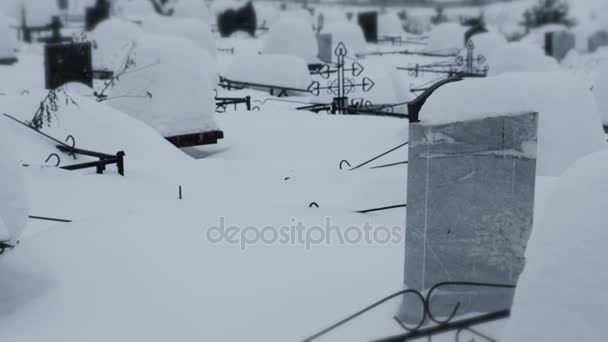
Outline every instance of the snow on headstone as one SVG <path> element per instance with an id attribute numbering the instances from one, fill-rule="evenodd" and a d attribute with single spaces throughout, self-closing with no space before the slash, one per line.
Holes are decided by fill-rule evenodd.
<path id="1" fill-rule="evenodd" d="M 0 136 L 0 231 L 0 235 L 8 235 L 8 240 L 14 241 L 18 239 L 27 224 L 28 214 L 28 202 L 26 188 L 21 169 L 21 163 L 10 153 L 3 147 L 12 145 L 12 141 L 6 140 L 6 136 Z M 1 228 L 3 222 L 4 229 Z"/>
<path id="2" fill-rule="evenodd" d="M 266 54 L 262 55 L 239 56 L 229 65 L 225 75 L 229 80 L 236 81 L 286 87 L 305 90 L 310 86 L 311 81 L 311 77 L 309 73 L 307 63 L 299 57 L 283 55 L 271 55 Z"/>
<path id="3" fill-rule="evenodd" d="M 434 27 L 429 33 L 428 45 L 428 49 L 432 51 L 457 51 L 463 49 L 464 45 L 464 37 L 467 28 L 459 24 L 453 23 L 444 23 Z"/>
<path id="4" fill-rule="evenodd" d="M 593 88 L 593 92 L 600 112 L 602 117 L 602 122 L 604 126 L 608 126 L 608 64 L 604 63 L 600 65 L 597 71 Z"/>
<path id="5" fill-rule="evenodd" d="M 272 24 L 265 39 L 263 49 L 263 54 L 280 54 L 296 56 L 301 58 L 310 63 L 317 61 L 318 49 L 316 38 L 309 22 L 296 18 L 288 16 L 284 17 Z"/>
<path id="6" fill-rule="evenodd" d="M 16 61 L 16 44 L 14 32 L 9 28 L 8 22 L 8 18 L 5 18 L 0 12 L 0 64 L 10 64 Z"/>
<path id="7" fill-rule="evenodd" d="M 143 23 L 142 27 L 145 32 L 157 34 L 177 36 L 189 39 L 201 48 L 205 49 L 212 57 L 216 57 L 216 47 L 215 40 L 211 31 L 210 25 L 206 21 L 187 18 L 177 18 L 165 17 L 157 15 L 150 15 L 143 18 Z"/>
<path id="8" fill-rule="evenodd" d="M 590 36 L 588 41 L 589 49 L 590 52 L 594 52 L 603 47 L 608 46 L 608 30 L 600 30 Z"/>
<path id="9" fill-rule="evenodd" d="M 199 19 L 203 20 L 208 23 L 212 20 L 210 12 L 207 6 L 204 1 L 200 0 L 178 0 L 174 7 L 173 17 L 182 18 L 186 18 Z"/>
<path id="10" fill-rule="evenodd" d="M 328 24 L 323 28 L 322 33 L 327 33 L 332 35 L 333 49 L 341 42 L 347 47 L 349 56 L 353 57 L 358 54 L 366 53 L 366 42 L 361 27 L 355 24 L 346 22 Z"/>
<path id="11" fill-rule="evenodd" d="M 133 56 L 136 70 L 123 75 L 109 94 L 108 104 L 150 125 L 165 137 L 211 131 L 217 128 L 213 118 L 215 108 L 213 88 L 217 81 L 214 61 L 206 51 L 197 47 L 192 41 L 179 37 L 155 35 L 144 35 L 136 43 Z"/>
<path id="12" fill-rule="evenodd" d="M 422 121 L 431 124 L 460 121 L 512 113 L 539 112 L 539 132 L 537 176 L 558 176 L 572 163 L 581 157 L 604 148 L 605 144 L 600 118 L 594 98 L 587 85 L 568 73 L 555 72 L 553 73 L 513 73 L 481 79 L 470 79 L 446 85 L 438 89 L 428 100 L 422 109 L 420 116 Z"/>
<path id="13" fill-rule="evenodd" d="M 117 72 L 124 67 L 125 60 L 129 52 L 133 48 L 134 42 L 144 34 L 141 28 L 132 22 L 118 18 L 111 18 L 100 23 L 90 35 L 95 42 L 96 47 L 93 53 L 93 64 L 96 69 L 105 69 Z"/>
<path id="14" fill-rule="evenodd" d="M 549 56 L 553 57 L 558 61 L 562 61 L 567 55 L 571 50 L 575 49 L 576 45 L 576 36 L 568 31 L 559 31 L 555 32 L 547 32 L 545 38 L 545 53 Z"/>
<path id="15" fill-rule="evenodd" d="M 509 72 L 542 72 L 555 71 L 559 68 L 556 60 L 545 55 L 540 46 L 523 43 L 510 43 L 494 51 L 490 56 L 486 56 L 488 59 L 489 71 L 489 75 L 498 75 Z"/>
<path id="16" fill-rule="evenodd" d="M 422 122 L 410 124 L 409 135 L 407 198 L 407 227 L 405 245 L 405 271 L 404 280 L 407 288 L 423 292 L 442 282 L 455 281 L 502 284 L 516 284 L 524 265 L 524 251 L 532 229 L 537 155 L 538 114 L 531 112 L 517 112 L 483 118 L 471 107 L 471 120 L 460 121 L 456 116 L 452 122 L 427 123 L 424 116 Z M 432 312 L 446 318 L 451 312 L 456 302 L 460 303 L 458 314 L 477 312 L 493 312 L 511 307 L 513 292 L 501 289 L 466 288 L 452 289 L 446 286 L 433 299 Z M 400 313 L 403 319 L 416 321 L 421 308 L 410 305 L 405 301 Z"/>
<path id="17" fill-rule="evenodd" d="M 25 11 L 25 18 L 28 26 L 43 26 L 49 24 L 51 21 L 53 16 L 58 16 L 60 12 L 57 1 L 49 0 L 39 1 L 41 0 L 3 0 L 0 7 L 6 15 L 21 22 L 23 10 Z"/>
<path id="18" fill-rule="evenodd" d="M 388 13 L 380 16 L 378 20 L 378 35 L 381 37 L 401 36 L 404 32 L 401 20 L 399 18 L 395 13 Z"/>
<path id="19" fill-rule="evenodd" d="M 608 298 L 605 293 L 608 280 L 608 266 L 606 254 L 608 235 L 606 228 L 606 194 L 608 190 L 608 151 L 604 150 L 590 155 L 576 162 L 557 180 L 553 191 L 535 223 L 526 253 L 527 262 L 516 291 L 511 316 L 505 328 L 505 335 L 501 341 L 509 342 L 524 341 L 544 342 L 565 341 L 596 342 L 606 340 L 606 322 L 608 318 Z"/>

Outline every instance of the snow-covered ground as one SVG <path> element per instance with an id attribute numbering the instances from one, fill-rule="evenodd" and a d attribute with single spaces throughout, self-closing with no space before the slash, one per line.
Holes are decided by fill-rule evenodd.
<path id="1" fill-rule="evenodd" d="M 299 341 L 379 299 L 403 288 L 405 208 L 365 214 L 356 211 L 406 203 L 407 165 L 370 169 L 367 167 L 407 161 L 407 148 L 401 148 L 356 171 L 339 170 L 341 159 L 354 166 L 409 140 L 407 119 L 360 115 L 331 115 L 294 110 L 303 104 L 332 101 L 330 93 L 277 98 L 260 89 L 226 90 L 216 86 L 217 95 L 233 97 L 251 96 L 256 110 L 233 109 L 213 114 L 213 88 L 219 74 L 233 80 L 305 89 L 312 79 L 326 87 L 328 80 L 307 73 L 306 62 L 316 62 L 316 45 L 306 25 L 317 22 L 307 11 L 290 3 L 291 21 L 282 19 L 278 4 L 261 2 L 254 5 L 270 30 L 252 38 L 240 33 L 228 38 L 208 34 L 218 12 L 244 3 L 216 0 L 208 9 L 191 0 L 175 6 L 177 18 L 156 18 L 147 1 L 116 1 L 116 18 L 101 25 L 88 37 L 97 41 L 93 64 L 120 72 L 133 41 L 135 70 L 110 90 L 108 102 L 96 102 L 90 87 L 71 84 L 58 94 L 59 108 L 41 130 L 62 142 L 72 134 L 77 147 L 107 153 L 126 152 L 124 177 L 111 164 L 102 176 L 93 170 L 69 171 L 55 167 L 51 153 L 58 153 L 61 166 L 93 160 L 58 152 L 54 142 L 0 114 L 0 241 L 20 242 L 0 257 L 0 341 L 22 342 L 47 341 Z M 492 32 L 479 37 L 491 77 L 446 85 L 430 98 L 420 115 L 423 122 L 444 122 L 533 110 L 540 113 L 539 156 L 535 198 L 535 224 L 527 253 L 529 264 L 521 277 L 511 320 L 480 327 L 481 331 L 513 341 L 558 341 L 564 335 L 582 341 L 603 341 L 602 323 L 608 316 L 608 301 L 602 281 L 607 279 L 606 235 L 601 228 L 606 169 L 604 125 L 608 114 L 602 89 L 608 88 L 606 51 L 572 51 L 561 64 L 544 55 L 537 39 L 508 44 L 504 37 L 517 29 L 521 14 L 536 1 L 525 0 L 489 5 L 484 11 Z M 314 8 L 325 15 L 325 31 L 344 38 L 348 49 L 347 68 L 356 61 L 365 69 L 358 78 L 371 77 L 376 85 L 369 93 L 357 89 L 348 96 L 368 100 L 377 105 L 409 102 L 420 93 L 409 89 L 428 86 L 442 76 L 429 73 L 418 75 L 395 68 L 451 61 L 454 59 L 402 54 L 354 56 L 378 51 L 444 51 L 463 47 L 458 17 L 479 15 L 479 8 L 446 8 L 446 14 L 453 22 L 432 29 L 429 22 L 434 9 L 408 8 L 408 17 L 427 25 L 430 45 L 366 44 L 356 23 L 345 20 L 345 12 L 362 10 L 358 7 L 319 5 Z M 0 111 L 22 121 L 30 120 L 45 95 L 43 45 L 20 43 L 16 52 L 18 64 L 0 67 Z M 401 301 L 394 300 L 319 339 L 329 341 L 363 341 L 404 332 L 392 319 Z M 218 144 L 177 149 L 163 138 L 165 123 L 180 120 L 180 130 L 221 129 L 226 135 Z M 576 0 L 570 9 L 580 28 L 608 26 L 608 10 L 601 0 Z M 10 18 L 0 23 L 18 22 L 18 3 L 35 0 L 10 0 L 0 8 Z M 381 32 L 394 34 L 397 9 L 389 8 Z M 390 239 L 356 237 L 366 228 L 391 234 Z M 52 5 L 32 14 L 33 21 L 57 11 Z M 27 215 L 67 219 L 71 223 L 26 219 Z M 234 233 L 218 243 L 216 234 L 221 230 Z M 407 40 L 423 38 L 403 32 L 395 32 Z M 172 59 L 173 49 L 189 52 Z M 0 53 L 9 44 L 0 36 Z M 562 336 L 559 324 L 573 330 Z M 401 104 L 394 112 L 405 113 L 407 108 Z M 453 340 L 452 334 L 432 340 Z M 585 335 L 571 335 L 585 327 Z"/>

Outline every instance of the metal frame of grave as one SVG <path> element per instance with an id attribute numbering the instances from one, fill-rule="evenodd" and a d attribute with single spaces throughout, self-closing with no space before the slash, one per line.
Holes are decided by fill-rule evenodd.
<path id="1" fill-rule="evenodd" d="M 49 140 L 53 142 L 58 150 L 76 159 L 78 154 L 99 159 L 96 161 L 87 162 L 76 164 L 72 164 L 64 166 L 59 166 L 61 163 L 61 159 L 59 155 L 55 153 L 50 154 L 45 161 L 45 163 L 49 162 L 52 158 L 55 158 L 56 162 L 55 166 L 67 170 L 77 170 L 91 168 L 95 168 L 98 175 L 101 174 L 106 170 L 106 166 L 114 164 L 117 166 L 117 172 L 123 177 L 125 173 L 124 162 L 125 153 L 120 151 L 113 155 L 79 148 L 76 147 L 76 140 L 71 134 L 66 138 L 64 142 L 57 139 L 8 114 L 3 113 L 3 115 Z M 67 141 L 71 141 L 71 145 L 66 144 Z"/>
<path id="2" fill-rule="evenodd" d="M 45 59 L 46 89 L 54 89 L 70 82 L 80 82 L 93 88 L 92 46 L 90 42 L 82 42 L 84 43 L 54 44 L 46 44 L 44 53 Z"/>
<path id="3" fill-rule="evenodd" d="M 378 51 L 361 54 L 361 56 L 374 56 L 397 55 L 409 55 L 425 57 L 445 58 L 456 57 L 458 56 L 458 52 L 452 50 L 446 51 L 423 51 L 401 50 L 396 51 Z"/>
<path id="4" fill-rule="evenodd" d="M 179 148 L 197 146 L 205 145 L 216 144 L 219 140 L 224 138 L 224 133 L 220 130 L 215 130 L 211 131 L 199 133 L 195 133 L 175 136 L 166 137 L 164 138 L 175 146 Z"/>
<path id="5" fill-rule="evenodd" d="M 456 282 L 441 282 L 436 284 L 425 293 L 411 289 L 402 290 L 389 295 L 371 304 L 313 335 L 304 339 L 304 342 L 311 342 L 351 322 L 355 319 L 376 309 L 397 298 L 404 299 L 409 298 L 415 299 L 416 306 L 413 311 L 420 312 L 419 317 L 413 325 L 409 326 L 396 316 L 392 318 L 405 332 L 401 334 L 377 340 L 387 342 L 397 341 L 401 342 L 426 338 L 430 341 L 435 336 L 453 332 L 455 340 L 457 342 L 467 333 L 474 337 L 490 342 L 496 342 L 493 338 L 474 329 L 474 327 L 487 323 L 505 319 L 510 316 L 510 308 L 459 319 L 455 319 L 460 303 L 456 303 L 453 307 L 452 313 L 446 318 L 440 320 L 433 312 L 433 295 L 440 292 L 443 287 L 461 287 L 466 289 L 477 288 L 483 288 L 498 289 L 512 292 L 516 286 L 508 284 L 479 283 L 454 281 Z"/>
<path id="6" fill-rule="evenodd" d="M 486 77 L 489 69 L 487 65 L 483 65 L 486 61 L 485 57 L 480 54 L 475 57 L 475 45 L 472 40 L 468 40 L 465 47 L 466 51 L 466 57 L 459 53 L 453 62 L 443 62 L 423 65 L 417 64 L 407 67 L 397 67 L 397 70 L 408 71 L 411 77 L 417 77 L 424 73 L 446 74 L 448 77 L 477 78 Z"/>
<path id="7" fill-rule="evenodd" d="M 216 112 L 220 113 L 224 113 L 229 105 L 233 105 L 235 110 L 237 110 L 239 104 L 245 104 L 247 111 L 251 111 L 253 109 L 259 110 L 260 108 L 256 106 L 252 107 L 251 102 L 251 96 L 239 97 L 220 97 L 216 95 L 215 97 L 216 105 Z"/>
<path id="8" fill-rule="evenodd" d="M 53 16 L 49 24 L 41 26 L 28 26 L 25 15 L 25 11 L 22 12 L 21 26 L 13 27 L 18 30 L 19 39 L 27 43 L 32 43 L 32 34 L 39 34 L 47 32 L 50 32 L 50 36 L 44 37 L 37 36 L 36 41 L 47 43 L 56 43 L 69 42 L 73 40 L 71 37 L 63 37 L 61 34 L 61 30 L 63 25 L 59 16 Z"/>
<path id="9" fill-rule="evenodd" d="M 229 79 L 223 76 L 220 76 L 220 81 L 218 84 L 219 86 L 228 90 L 235 89 L 246 89 L 244 88 L 262 89 L 267 90 L 270 94 L 274 96 L 276 91 L 278 92 L 276 96 L 279 97 L 289 96 L 289 92 L 297 92 L 308 93 L 311 91 L 307 89 L 294 88 L 275 85 L 265 84 L 252 82 L 238 81 Z"/>

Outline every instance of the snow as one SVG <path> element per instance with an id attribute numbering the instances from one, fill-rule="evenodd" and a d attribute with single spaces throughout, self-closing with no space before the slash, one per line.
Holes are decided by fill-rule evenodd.
<path id="1" fill-rule="evenodd" d="M 306 62 L 302 59 L 298 57 L 285 55 L 275 55 L 266 54 L 262 55 L 246 55 L 237 57 L 227 69 L 224 76 L 231 80 L 236 81 L 279 86 L 306 90 L 311 83 L 311 79 Z"/>
<path id="2" fill-rule="evenodd" d="M 16 241 L 20 236 L 22 232 L 25 228 L 28 214 L 28 197 L 24 180 L 20 164 L 11 151 L 10 153 L 7 146 L 17 146 L 5 139 L 6 135 L 0 135 L 0 190 L 0 229 L 0 241 L 5 240 L 9 240 Z"/>
<path id="3" fill-rule="evenodd" d="M 103 69 L 108 69 L 117 72 L 124 66 L 125 59 L 139 37 L 143 35 L 141 28 L 132 22 L 118 18 L 111 18 L 98 24 L 91 33 L 91 38 L 95 43 L 96 46 L 93 53 L 93 64 L 96 68 Z"/>
<path id="4" fill-rule="evenodd" d="M 428 100 L 420 113 L 421 121 L 425 124 L 439 124 L 476 119 L 494 116 L 535 112 L 539 112 L 539 133 L 537 175 L 542 176 L 558 176 L 572 163 L 581 157 L 604 148 L 605 144 L 600 118 L 594 98 L 583 82 L 566 73 L 524 73 L 504 74 L 500 76 L 483 79 L 469 79 L 459 82 L 448 84 L 438 89 Z"/>
<path id="5" fill-rule="evenodd" d="M 605 340 L 606 328 L 605 323 L 608 318 L 608 298 L 605 294 L 605 285 L 608 280 L 608 264 L 604 256 L 608 239 L 608 232 L 605 228 L 605 196 L 608 191 L 606 176 L 608 169 L 608 151 L 601 151 L 577 161 L 560 177 L 541 217 L 536 221 L 526 252 L 527 265 L 519 281 L 510 320 L 507 325 L 504 342 L 523 341 L 549 342 L 566 340 L 588 342 Z"/>
<path id="6" fill-rule="evenodd" d="M 404 32 L 401 21 L 397 16 L 395 12 L 384 14 L 379 16 L 378 21 L 378 33 L 379 37 L 386 36 L 401 36 Z"/>
<path id="7" fill-rule="evenodd" d="M 200 0 L 178 0 L 174 7 L 173 17 L 180 18 L 189 18 L 202 20 L 207 23 L 211 22 L 212 19 L 208 8 L 204 1 Z"/>
<path id="8" fill-rule="evenodd" d="M 546 34 L 552 32 L 556 32 L 569 31 L 565 25 L 553 24 L 545 25 L 541 27 L 534 29 L 521 40 L 521 42 L 538 46 L 544 49 L 545 43 L 545 38 Z"/>
<path id="9" fill-rule="evenodd" d="M 559 68 L 557 62 L 552 58 L 545 55 L 541 47 L 531 44 L 518 42 L 508 44 L 496 50 L 488 57 L 489 75 L 498 75 L 509 72 L 544 72 L 555 71 Z"/>
<path id="10" fill-rule="evenodd" d="M 143 16 L 152 14 L 156 13 L 152 4 L 147 0 L 118 0 L 114 3 L 113 7 L 116 14 L 124 18 L 139 20 Z"/>
<path id="11" fill-rule="evenodd" d="M 464 46 L 466 27 L 455 23 L 444 23 L 434 27 L 429 33 L 428 45 L 428 49 L 432 51 L 448 51 L 461 50 Z"/>
<path id="12" fill-rule="evenodd" d="M 332 43 L 335 48 L 340 42 L 344 43 L 348 51 L 348 56 L 353 57 L 358 54 L 366 53 L 366 41 L 361 27 L 355 24 L 346 22 L 329 23 L 323 27 L 322 32 L 332 34 Z"/>
<path id="13" fill-rule="evenodd" d="M 111 89 L 109 103 L 110 105 L 147 123 L 166 137 L 185 134 L 207 132 L 218 128 L 212 117 L 215 108 L 213 87 L 217 79 L 213 60 L 205 50 L 199 48 L 189 40 L 172 36 L 144 35 L 137 41 L 134 52 L 135 68 L 122 76 L 116 86 Z"/>
<path id="14" fill-rule="evenodd" d="M 315 35 L 309 22 L 303 20 L 296 17 L 285 16 L 272 24 L 265 38 L 263 50 L 263 54 L 280 54 L 296 56 L 301 58 L 310 63 L 317 61 L 318 47 Z"/>
<path id="15" fill-rule="evenodd" d="M 7 58 L 14 58 L 15 56 L 16 43 L 15 39 L 15 35 L 9 27 L 8 18 L 4 17 L 4 15 L 0 12 L 0 59 Z"/>
<path id="16" fill-rule="evenodd" d="M 494 31 L 483 33 L 473 36 L 471 39 L 475 47 L 474 52 L 476 56 L 479 55 L 484 56 L 486 59 L 490 56 L 494 55 L 495 51 L 499 50 L 508 44 L 506 38 L 501 33 Z M 467 53 L 463 52 L 465 54 Z"/>
<path id="17" fill-rule="evenodd" d="M 0 4 L 0 11 L 18 21 L 21 22 L 22 14 L 22 10 L 25 9 L 27 26 L 41 26 L 49 24 L 51 21 L 51 17 L 59 15 L 60 11 L 58 7 L 57 1 L 49 0 L 3 0 Z"/>
<path id="18" fill-rule="evenodd" d="M 179 18 L 165 17 L 157 15 L 150 15 L 143 18 L 143 30 L 149 33 L 154 34 L 171 35 L 186 38 L 191 40 L 201 48 L 206 50 L 214 59 L 216 55 L 216 42 L 211 32 L 211 28 L 208 22 L 202 20 L 187 18 L 181 19 Z"/>
<path id="19" fill-rule="evenodd" d="M 600 112 L 602 116 L 602 121 L 604 125 L 608 125 L 608 97 L 605 95 L 608 94 L 608 63 L 603 63 L 598 69 L 596 75 L 595 82 L 593 88 L 593 92 Z"/>

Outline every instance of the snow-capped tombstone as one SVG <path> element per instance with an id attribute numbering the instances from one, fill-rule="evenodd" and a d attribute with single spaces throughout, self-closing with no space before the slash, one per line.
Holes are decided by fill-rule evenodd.
<path id="1" fill-rule="evenodd" d="M 313 63 L 317 62 L 318 47 L 314 32 L 309 22 L 295 17 L 286 16 L 272 24 L 264 41 L 263 54 L 280 54 L 296 56 L 302 58 L 308 63 Z"/>
<path id="2" fill-rule="evenodd" d="M 465 43 L 463 37 L 465 36 L 466 28 L 460 24 L 452 23 L 443 23 L 436 26 L 429 32 L 428 49 L 432 51 L 441 51 L 452 52 L 461 50 L 464 46 Z"/>
<path id="3" fill-rule="evenodd" d="M 331 63 L 333 58 L 332 39 L 332 34 L 327 34 L 322 33 L 317 35 L 318 53 L 318 57 L 322 62 L 327 63 Z"/>
<path id="4" fill-rule="evenodd" d="M 8 65 L 13 64 L 17 61 L 17 57 L 15 51 L 16 43 L 15 45 L 14 34 L 9 27 L 7 18 L 4 18 L 0 13 L 0 65 Z"/>
<path id="5" fill-rule="evenodd" d="M 99 24 L 89 36 L 95 41 L 95 48 L 93 58 L 94 70 L 109 70 L 118 73 L 124 66 L 126 58 L 136 41 L 144 34 L 141 28 L 136 24 L 124 19 L 118 18 L 111 18 Z"/>
<path id="6" fill-rule="evenodd" d="M 85 31 L 91 31 L 100 23 L 105 20 L 109 18 L 110 14 L 111 5 L 108 0 L 97 0 L 96 5 L 86 8 L 85 13 Z"/>
<path id="7" fill-rule="evenodd" d="M 566 56 L 570 50 L 574 49 L 576 45 L 576 36 L 570 32 L 564 31 L 559 31 L 557 32 L 547 32 L 545 36 L 545 53 L 549 56 L 553 57 L 558 61 L 562 61 Z"/>
<path id="8" fill-rule="evenodd" d="M 603 47 L 608 46 L 608 31 L 606 30 L 601 30 L 589 36 L 588 44 L 588 48 L 590 52 L 594 52 Z"/>
<path id="9" fill-rule="evenodd" d="M 429 115 L 422 116 L 422 122 L 409 124 L 409 157 L 407 199 L 407 226 L 405 246 L 405 266 L 404 281 L 407 288 L 425 291 L 442 282 L 458 281 L 515 285 L 524 266 L 524 254 L 527 242 L 532 230 L 536 171 L 536 146 L 538 130 L 538 114 L 531 112 L 452 121 L 435 119 Z M 456 304 L 460 303 L 457 314 L 476 312 L 494 312 L 512 307 L 513 291 L 504 289 L 448 286 L 435 293 L 430 309 L 435 317 L 449 317 Z M 420 321 L 420 308 L 406 299 L 398 315 L 407 322 Z"/>
<path id="10" fill-rule="evenodd" d="M 113 107 L 140 120 L 153 128 L 175 145 L 180 147 L 215 143 L 224 135 L 218 128 L 213 118 L 215 108 L 213 88 L 217 81 L 214 61 L 208 52 L 198 47 L 192 42 L 184 38 L 156 35 L 144 35 L 136 41 L 132 56 L 133 69 L 121 76 L 108 95 L 108 104 Z"/>
<path id="11" fill-rule="evenodd" d="M 28 202 L 25 183 L 21 171 L 21 163 L 9 152 L 4 150 L 1 146 L 6 146 L 11 142 L 4 140 L 0 136 L 0 190 L 0 223 L 0 242 L 15 242 L 20 236 L 26 225 L 28 217 Z"/>
<path id="12" fill-rule="evenodd" d="M 362 28 L 366 42 L 376 43 L 378 40 L 378 12 L 374 11 L 369 12 L 363 12 L 358 14 L 358 25 Z"/>
<path id="13" fill-rule="evenodd" d="M 92 88 L 93 84 L 92 50 L 91 42 L 83 43 L 55 44 L 49 44 L 45 45 L 45 65 L 46 89 L 55 89 L 67 83 L 74 82 L 79 82 L 87 85 Z"/>

